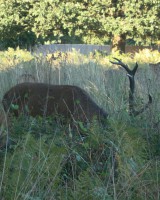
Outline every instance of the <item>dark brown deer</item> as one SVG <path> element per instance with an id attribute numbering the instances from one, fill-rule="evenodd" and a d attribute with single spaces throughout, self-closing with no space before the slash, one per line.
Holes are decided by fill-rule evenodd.
<path id="1" fill-rule="evenodd" d="M 135 77 L 134 79 L 137 70 L 138 68 L 138 64 L 136 63 L 134 68 L 132 70 L 128 67 L 129 66 L 125 64 L 120 60 L 116 58 L 113 58 L 118 62 L 109 61 L 113 64 L 114 64 L 118 65 L 122 67 L 126 70 L 128 78 L 129 78 L 130 87 L 129 94 L 129 114 L 132 116 L 136 116 L 140 114 L 146 110 L 150 105 L 152 102 L 152 98 L 150 94 L 148 95 L 149 99 L 148 103 L 138 111 L 135 110 L 135 99 L 134 95 L 135 91 Z"/>
<path id="2" fill-rule="evenodd" d="M 30 115 L 34 117 L 39 115 L 40 116 L 62 115 L 65 119 L 78 120 L 85 122 L 88 120 L 92 120 L 95 116 L 98 119 L 107 118 L 107 113 L 95 103 L 89 95 L 82 89 L 76 86 L 68 85 L 53 85 L 42 83 L 30 83 L 29 82 L 25 83 L 18 84 L 13 87 L 7 92 L 5 94 L 2 101 L 4 108 L 5 112 L 13 113 L 16 117 L 23 113 Z"/>

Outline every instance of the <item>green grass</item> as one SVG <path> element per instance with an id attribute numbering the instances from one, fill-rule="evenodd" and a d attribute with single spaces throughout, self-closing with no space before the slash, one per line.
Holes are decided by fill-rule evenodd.
<path id="1" fill-rule="evenodd" d="M 31 200 L 67 199 L 92 200 L 156 200 L 160 198 L 160 161 L 159 157 L 160 153 L 160 102 L 159 98 L 160 94 L 159 89 L 160 79 L 148 64 L 151 60 L 146 60 L 144 53 L 136 54 L 134 58 L 129 57 L 129 55 L 114 55 L 106 57 L 99 55 L 84 56 L 77 53 L 63 55 L 52 61 L 50 54 L 46 59 L 42 56 L 34 57 L 17 49 L 18 53 L 10 49 L 7 53 L 1 54 L 2 64 L 0 75 L 0 82 L 1 86 L 0 97 L 2 98 L 5 92 L 12 86 L 20 82 L 21 75 L 28 74 L 34 75 L 36 81 L 54 84 L 72 84 L 77 85 L 85 89 L 99 105 L 105 109 L 109 115 L 108 121 L 106 122 L 107 128 L 100 127 L 101 125 L 94 121 L 86 127 L 82 125 L 76 128 L 72 128 L 69 124 L 56 123 L 51 117 L 44 119 L 40 117 L 34 118 L 26 118 L 22 116 L 17 119 L 11 118 L 9 123 L 1 124 L 1 143 L 4 142 L 4 148 L 0 150 L 0 199 L 9 200 L 18 200 L 22 199 Z M 135 118 L 129 116 L 128 111 L 128 96 L 129 84 L 128 79 L 124 70 L 120 68 L 116 68 L 109 63 L 113 56 L 121 59 L 132 67 L 136 61 L 140 63 L 140 68 L 137 72 L 136 77 L 136 110 L 140 109 L 148 100 L 148 94 L 152 94 L 153 102 L 150 108 Z M 160 54 L 151 52 L 149 58 L 155 59 L 157 63 Z M 10 146 L 5 147 L 5 141 L 8 136 Z M 18 59 L 14 56 L 14 61 L 11 57 L 15 54 L 19 54 Z M 6 60 L 10 58 L 10 63 Z"/>

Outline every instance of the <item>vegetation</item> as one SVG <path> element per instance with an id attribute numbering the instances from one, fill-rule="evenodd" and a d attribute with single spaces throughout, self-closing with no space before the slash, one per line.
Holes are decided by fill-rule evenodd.
<path id="1" fill-rule="evenodd" d="M 149 45 L 158 45 L 160 40 L 160 3 L 156 0 L 145 0 L 141 1 L 133 0 L 107 0 L 80 0 L 76 1 L 52 0 L 0 0 L 0 49 L 9 49 L 0 53 L 0 83 L 1 87 L 0 94 L 0 100 L 6 91 L 18 83 L 28 81 L 34 81 L 55 84 L 68 84 L 80 86 L 86 90 L 89 94 L 109 115 L 108 120 L 102 125 L 95 120 L 86 124 L 76 120 L 73 124 L 66 123 L 63 118 L 43 117 L 34 117 L 22 115 L 16 118 L 7 114 L 0 103 L 0 200 L 43 200 L 54 199 L 59 200 L 63 199 L 70 200 L 74 199 L 85 200 L 155 200 L 160 199 L 160 108 L 160 93 L 157 89 L 160 85 L 160 52 L 146 49 L 134 54 L 124 54 L 126 42 L 130 44 Z M 112 55 L 105 55 L 98 51 L 86 56 L 75 51 L 66 53 L 58 52 L 44 56 L 31 54 L 27 51 L 19 48 L 28 49 L 36 44 L 43 44 L 45 43 L 69 43 L 102 44 L 112 44 Z M 139 111 L 148 100 L 148 94 L 152 96 L 152 104 L 142 113 L 137 116 L 130 115 L 132 111 L 129 107 L 129 84 L 126 72 L 122 67 L 110 64 L 114 57 L 121 60 L 133 69 L 137 61 L 139 66 L 135 78 L 136 82 L 134 94 L 135 109 Z M 129 71 L 128 67 L 123 67 Z"/>
<path id="2" fill-rule="evenodd" d="M 93 99 L 109 113 L 109 117 L 105 128 L 100 124 L 94 121 L 86 125 L 79 122 L 75 123 L 75 128 L 65 123 L 54 121 L 52 117 L 44 118 L 36 116 L 37 118 L 21 116 L 17 119 L 12 116 L 7 122 L 7 118 L 1 126 L 0 133 L 1 140 L 0 145 L 0 199 L 15 200 L 23 199 L 30 200 L 66 199 L 70 200 L 74 199 L 117 200 L 129 199 L 127 200 L 157 200 L 160 196 L 160 162 L 159 157 L 160 151 L 159 147 L 160 137 L 160 114 L 159 87 L 159 75 L 147 64 L 154 61 L 159 62 L 160 56 L 158 52 L 145 50 L 134 56 L 115 53 L 114 55 L 106 56 L 101 55 L 97 52 L 95 55 L 91 54 L 87 57 L 76 52 L 63 54 L 59 52 L 53 55 L 49 54 L 46 58 L 39 56 L 31 56 L 27 51 L 9 49 L 1 54 L 0 82 L 1 86 L 0 97 L 13 85 L 21 81 L 20 77 L 24 74 L 29 74 L 34 75 L 37 81 L 58 84 L 74 84 L 83 88 L 91 95 Z M 116 57 L 133 67 L 137 60 L 139 67 L 136 76 L 135 96 L 137 109 L 141 107 L 144 103 L 148 101 L 148 94 L 152 94 L 153 102 L 149 109 L 136 117 L 129 116 L 128 107 L 128 81 L 125 70 L 110 63 L 111 57 Z M 1 114 L 4 113 L 1 106 Z"/>
<path id="3" fill-rule="evenodd" d="M 159 36 L 160 34 L 159 30 L 160 24 L 159 20 L 160 12 L 159 2 L 156 0 L 145 0 L 141 1 L 131 0 L 130 1 L 126 0 L 122 1 L 118 0 L 111 0 L 107 1 L 97 0 L 88 1 L 90 0 L 76 1 L 72 0 L 68 1 L 58 0 L 14 0 L 0 0 L 0 32 L 1 48 L 6 47 L 15 47 L 19 46 L 24 48 L 40 43 L 48 42 L 57 43 L 81 43 L 104 44 L 111 43 L 114 51 L 119 50 L 124 53 L 125 49 L 125 44 L 126 40 L 132 43 L 151 45 L 156 44 L 160 40 Z"/>

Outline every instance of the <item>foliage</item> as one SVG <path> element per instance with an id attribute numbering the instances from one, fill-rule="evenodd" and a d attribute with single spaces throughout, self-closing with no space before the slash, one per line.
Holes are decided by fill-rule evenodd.
<path id="1" fill-rule="evenodd" d="M 138 38 L 142 39 L 145 43 L 145 40 L 151 35 L 157 34 L 159 30 L 158 29 L 159 25 L 158 18 L 157 19 L 159 13 L 157 1 L 146 0 L 142 2 L 138 2 L 134 0 L 130 1 L 131 2 L 125 1 L 98 1 L 80 1 L 76 3 L 72 1 L 64 6 L 66 13 L 65 18 L 63 18 L 65 25 L 68 29 L 71 32 L 75 30 L 75 35 L 81 35 L 85 43 L 97 43 L 96 38 L 103 43 L 107 40 L 106 36 L 110 38 L 115 35 L 121 35 L 125 34 L 130 37 L 138 40 Z M 72 20 L 74 20 L 74 24 L 72 24 Z"/>
<path id="2" fill-rule="evenodd" d="M 159 174 L 159 162 L 157 159 L 155 164 L 148 163 L 146 148 L 146 143 L 141 133 L 141 129 L 129 126 L 122 122 L 118 122 L 110 121 L 107 129 L 102 128 L 95 120 L 89 126 L 84 129 L 68 129 L 66 125 L 58 124 L 54 122 L 51 118 L 44 119 L 39 117 L 35 118 L 27 118 L 22 116 L 17 119 L 13 118 L 11 120 L 9 140 L 10 144 L 7 151 L 3 150 L 0 151 L 1 159 L 0 165 L 1 171 L 0 175 L 1 179 L 1 199 L 27 199 L 48 199 L 52 198 L 61 199 L 93 199 L 97 200 L 104 199 L 111 200 L 116 198 L 125 199 L 129 193 L 131 199 L 143 199 L 143 187 L 147 188 L 144 192 L 148 193 L 149 199 L 154 199 L 152 194 L 158 195 L 155 184 L 160 183 L 155 181 Z M 148 181 L 149 185 L 142 185 L 139 183 Z M 150 187 L 152 182 L 152 190 Z M 135 179 L 137 180 L 135 185 Z M 127 195 L 125 192 L 127 189 Z"/>
<path id="3" fill-rule="evenodd" d="M 155 64 L 160 62 L 160 52 L 156 50 L 154 51 L 152 51 L 148 49 L 144 49 L 144 50 L 139 51 L 139 53 L 135 53 L 134 59 L 135 58 L 138 62 L 145 63 L 143 62 L 147 63 L 151 63 Z"/>
<path id="4" fill-rule="evenodd" d="M 1 46 L 3 47 L 10 46 L 15 47 L 18 45 L 26 48 L 29 45 L 33 45 L 37 43 L 41 43 L 48 41 L 59 43 L 82 43 L 105 44 L 112 40 L 112 43 L 118 37 L 126 39 L 130 38 L 134 40 L 138 43 L 148 44 L 155 43 L 155 41 L 159 40 L 159 17 L 160 13 L 159 4 L 157 0 L 151 1 L 152 0 L 136 1 L 135 0 L 127 1 L 111 0 L 107 1 L 101 0 L 87 1 L 89 0 L 77 1 L 71 0 L 66 2 L 58 0 L 30 0 L 32 1 L 26 0 L 20 1 L 8 0 L 6 1 L 0 0 L 0 16 L 1 20 L 0 25 L 0 30 Z"/>
<path id="5" fill-rule="evenodd" d="M 45 198 L 45 196 L 53 194 L 53 190 L 57 188 L 59 184 L 59 179 L 58 175 L 61 170 L 63 166 L 63 161 L 65 156 L 67 152 L 63 146 L 61 140 L 60 132 L 58 131 L 59 137 L 54 140 L 54 136 L 51 131 L 54 131 L 54 134 L 56 134 L 56 127 L 51 129 L 50 120 L 46 121 L 46 122 L 40 118 L 36 119 L 28 119 L 27 121 L 25 117 L 21 116 L 18 120 L 13 119 L 12 123 L 13 125 L 11 128 L 10 145 L 7 153 L 7 157 L 5 163 L 5 168 L 2 181 L 3 186 L 1 189 L 1 197 L 4 197 L 6 199 L 13 199 L 13 197 L 20 199 Z M 53 138 L 50 137 L 52 133 Z M 59 139 L 60 141 L 56 140 Z"/>
<path id="6" fill-rule="evenodd" d="M 139 161 L 134 159 L 134 156 L 139 159 L 142 166 L 142 162 L 143 156 L 138 158 L 137 155 L 144 152 L 142 144 L 146 144 L 136 136 L 134 141 L 132 138 L 132 147 L 131 144 L 130 139 L 125 140 L 126 146 L 126 150 L 123 145 L 122 147 L 124 135 L 121 131 L 119 137 L 115 136 L 113 138 L 113 133 L 111 132 L 102 131 L 98 124 L 94 121 L 85 131 L 79 130 L 84 135 L 83 138 L 76 132 L 73 129 L 68 136 L 66 127 L 61 125 L 55 126 L 54 122 L 49 118 L 44 120 L 43 118 L 31 118 L 26 120 L 22 115 L 19 119 L 12 119 L 10 138 L 10 145 L 5 159 L 1 159 L 1 198 L 10 199 L 14 198 L 19 199 L 30 199 L 34 198 L 47 199 L 53 196 L 58 199 L 64 195 L 64 189 L 67 190 L 69 200 L 77 197 L 80 199 L 99 199 L 104 198 L 111 199 L 112 193 L 109 188 L 105 189 L 104 185 L 112 176 L 113 170 L 112 166 L 114 162 L 113 151 L 116 150 L 118 154 L 122 156 L 120 161 L 119 155 L 116 158 L 119 174 L 128 177 L 128 174 L 136 173 L 139 169 L 138 165 Z M 137 152 L 137 140 L 142 145 Z M 125 170 L 121 170 L 125 163 L 129 166 Z M 1 150 L 1 157 L 3 158 L 6 152 Z M 129 130 L 131 138 L 135 137 Z M 120 130 L 125 131 L 123 126 Z M 123 147 L 121 152 L 119 148 Z M 126 132 L 125 138 L 128 137 Z M 118 144 L 120 140 L 122 143 Z"/>
<path id="7" fill-rule="evenodd" d="M 11 0 L 5 1 L 1 0 L 0 3 L 0 8 L 1 12 L 0 17 L 1 18 L 0 27 L 1 46 L 4 47 L 8 46 L 11 47 L 15 47 L 19 46 L 27 48 L 26 47 L 30 44 L 30 45 L 34 45 L 36 41 L 36 38 L 34 32 L 32 32 L 31 27 L 31 22 L 29 19 L 29 12 L 31 5 L 29 1 L 17 1 Z"/>
<path id="8" fill-rule="evenodd" d="M 13 48 L 8 48 L 8 50 L 7 51 L 3 51 L 3 53 L 1 50 L 0 54 L 1 64 L 0 69 L 5 69 L 9 67 L 9 68 L 14 67 L 18 64 L 22 62 L 27 62 L 33 59 L 33 57 L 30 52 L 18 48 L 14 50 Z"/>

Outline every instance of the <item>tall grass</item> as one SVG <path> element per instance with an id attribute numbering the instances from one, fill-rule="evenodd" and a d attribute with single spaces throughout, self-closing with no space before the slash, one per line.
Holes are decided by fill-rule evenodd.
<path id="1" fill-rule="evenodd" d="M 76 52 L 65 54 L 57 53 L 56 55 L 38 56 L 34 56 L 20 50 L 14 51 L 10 50 L 1 54 L 1 65 L 0 80 L 1 88 L 0 95 L 1 99 L 6 91 L 12 86 L 22 81 L 20 78 L 23 74 L 30 74 L 34 76 L 37 82 L 43 82 L 53 84 L 70 84 L 77 85 L 85 89 L 100 106 L 104 108 L 109 115 L 108 121 L 106 123 L 106 129 L 94 121 L 86 127 L 79 122 L 80 127 L 75 129 L 68 124 L 57 123 L 51 118 L 27 118 L 23 116 L 17 119 L 11 118 L 9 122 L 1 125 L 1 143 L 3 147 L 0 152 L 1 159 L 0 166 L 0 199 L 14 200 L 25 199 L 29 200 L 56 199 L 80 199 L 87 200 L 91 199 L 118 200 L 128 199 L 137 200 L 143 199 L 150 200 L 156 200 L 160 198 L 160 161 L 159 157 L 160 151 L 159 147 L 160 141 L 160 93 L 158 89 L 160 84 L 160 79 L 155 72 L 148 64 L 156 56 L 156 62 L 159 62 L 158 53 L 151 52 L 151 59 L 145 63 L 146 59 L 144 52 L 134 55 L 112 55 L 105 57 L 101 55 L 90 55 L 87 57 Z M 128 96 L 129 84 L 125 70 L 113 65 L 109 62 L 114 56 L 122 59 L 126 63 L 133 67 L 136 61 L 140 63 L 139 69 L 136 75 L 136 107 L 138 111 L 148 100 L 148 94 L 152 94 L 153 102 L 149 109 L 144 112 L 136 118 L 130 117 L 128 113 Z M 9 134 L 9 138 L 6 146 L 6 138 Z"/>

